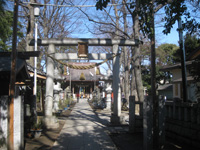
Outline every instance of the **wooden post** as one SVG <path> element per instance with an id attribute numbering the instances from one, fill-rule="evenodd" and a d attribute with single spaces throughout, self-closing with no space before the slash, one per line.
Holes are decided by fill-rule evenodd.
<path id="1" fill-rule="evenodd" d="M 44 91 L 44 84 L 42 80 L 41 81 L 41 90 L 42 94 L 41 92 L 42 98 L 42 109 L 44 115 L 45 113 L 45 103 L 44 98 L 45 100 Z"/>
<path id="2" fill-rule="evenodd" d="M 9 150 L 13 150 L 14 148 L 14 127 L 13 129 L 14 121 L 14 104 L 15 90 L 16 72 L 17 53 L 17 48 L 16 50 L 17 44 L 17 31 L 18 13 L 18 7 L 19 1 L 17 0 L 15 0 L 14 7 L 14 11 L 13 28 L 13 34 L 12 45 L 11 62 L 11 75 L 10 79 L 9 96 L 9 112 L 8 127 L 9 125 L 8 132 L 8 148 Z"/>

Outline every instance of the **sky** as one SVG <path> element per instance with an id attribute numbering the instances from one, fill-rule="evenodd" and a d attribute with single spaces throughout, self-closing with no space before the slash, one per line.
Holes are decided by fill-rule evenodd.
<path id="1" fill-rule="evenodd" d="M 172 44 L 176 44 L 178 47 L 179 36 L 177 30 L 178 26 L 176 22 L 175 24 L 171 30 L 171 32 L 167 35 L 165 35 L 161 32 L 165 29 L 164 28 L 162 23 L 154 23 L 156 24 L 155 33 L 156 42 L 156 46 L 158 46 L 162 44 L 168 43 Z M 86 29 L 84 33 L 81 34 L 79 31 L 79 33 L 75 33 L 71 34 L 72 37 L 81 38 L 94 38 L 94 35 L 93 35 Z M 101 65 L 102 67 L 101 66 L 101 70 L 104 74 L 106 72 L 105 68 L 107 68 L 106 65 Z M 155 21 L 155 22 L 159 22 L 160 17 L 161 19 L 160 15 L 157 15 Z M 162 10 L 160 13 L 161 14 L 163 14 Z M 129 18 L 131 19 L 130 16 Z M 91 7 L 90 9 L 92 9 Z M 96 60 L 95 62 L 97 62 Z"/>
<path id="2" fill-rule="evenodd" d="M 163 26 L 163 23 L 156 23 L 161 21 L 159 21 L 164 15 L 164 10 L 161 9 L 155 16 L 155 27 L 156 33 L 155 31 L 156 40 L 156 44 L 157 46 L 165 43 L 176 44 L 178 47 L 178 42 L 179 38 L 177 30 L 178 26 L 176 22 L 175 24 L 171 30 L 171 32 L 167 35 L 165 35 L 161 32 L 165 29 L 161 26 Z M 87 26 L 92 28 L 92 24 L 89 24 L 92 22 L 87 22 L 88 18 L 85 18 L 84 22 L 82 27 L 85 28 L 85 29 L 83 33 L 78 32 L 76 33 L 70 34 L 73 36 L 71 37 L 84 38 L 94 38 L 94 35 L 91 34 L 86 27 L 87 24 Z M 98 11 L 96 11 L 96 8 L 90 7 L 86 9 L 88 10 L 86 11 L 91 12 L 89 11 L 90 9 L 93 13 L 94 11 L 98 13 Z M 128 17 L 130 23 L 131 21 L 132 23 L 131 18 L 132 17 Z M 85 24 L 85 27 L 84 26 Z"/>
<path id="3" fill-rule="evenodd" d="M 176 23 L 169 34 L 168 35 L 164 35 L 162 32 L 164 28 L 161 27 L 157 28 L 156 27 L 156 32 L 155 37 L 156 35 L 156 41 L 158 45 L 160 45 L 166 43 L 174 44 L 178 45 L 179 36 L 177 30 L 178 26 L 177 23 Z M 77 33 L 72 34 L 71 33 L 72 37 L 83 38 L 93 38 L 93 35 L 92 34 L 88 32 L 88 33 L 83 34 Z"/>
<path id="4" fill-rule="evenodd" d="M 156 33 L 155 31 L 156 35 L 156 41 L 158 45 L 164 44 L 165 43 L 176 44 L 178 46 L 179 37 L 177 29 L 178 27 L 177 22 L 173 27 L 171 31 L 172 32 L 167 35 L 165 35 L 162 33 L 163 29 L 164 28 L 159 27 L 161 28 L 156 28 Z"/>

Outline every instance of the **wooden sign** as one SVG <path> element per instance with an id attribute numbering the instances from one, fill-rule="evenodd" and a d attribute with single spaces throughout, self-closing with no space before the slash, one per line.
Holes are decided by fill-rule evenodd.
<path id="1" fill-rule="evenodd" d="M 88 43 L 84 42 L 79 42 L 78 45 L 78 56 L 79 58 L 83 58 L 88 57 Z"/>

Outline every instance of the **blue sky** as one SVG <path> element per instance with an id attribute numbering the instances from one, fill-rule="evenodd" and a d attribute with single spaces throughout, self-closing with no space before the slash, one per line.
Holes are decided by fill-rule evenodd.
<path id="1" fill-rule="evenodd" d="M 161 28 L 156 28 L 156 41 L 158 45 L 166 43 L 176 44 L 178 46 L 179 37 L 177 29 L 178 27 L 177 22 L 173 27 L 171 31 L 172 32 L 167 35 L 164 35 L 162 32 L 163 28 L 159 27 Z"/>

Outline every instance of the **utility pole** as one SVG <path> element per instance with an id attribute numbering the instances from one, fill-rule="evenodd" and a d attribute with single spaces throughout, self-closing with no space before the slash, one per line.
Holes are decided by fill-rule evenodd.
<path id="1" fill-rule="evenodd" d="M 183 87 L 182 85 L 183 89 L 182 88 L 183 96 L 183 101 L 186 102 L 187 102 L 188 95 L 187 92 L 187 79 L 186 66 L 185 62 L 186 58 L 185 54 L 185 50 L 183 38 L 183 31 L 182 26 L 181 17 L 179 17 L 178 22 L 179 39 L 179 43 L 181 52 L 181 63 L 182 77 L 182 81 Z"/>
<path id="2" fill-rule="evenodd" d="M 9 92 L 8 115 L 8 150 L 13 150 L 14 148 L 14 104 L 15 90 L 16 72 L 17 55 L 17 51 L 16 46 L 17 48 L 17 31 L 18 13 L 18 9 L 19 1 L 17 0 L 15 0 L 14 4 L 14 8 L 13 25 L 13 34 L 12 45 L 11 62 L 11 74 L 10 79 Z"/>
<path id="3" fill-rule="evenodd" d="M 32 5 L 30 4 L 27 5 L 27 6 L 29 10 L 29 23 L 27 28 L 26 47 L 26 51 L 34 51 L 33 47 L 34 49 L 34 47 L 29 45 L 28 43 L 30 42 L 27 42 L 31 39 L 33 39 L 34 27 L 34 9 Z M 31 66 L 34 66 L 34 58 L 30 58 L 28 61 Z M 35 0 L 30 0 L 30 3 L 35 3 Z"/>

